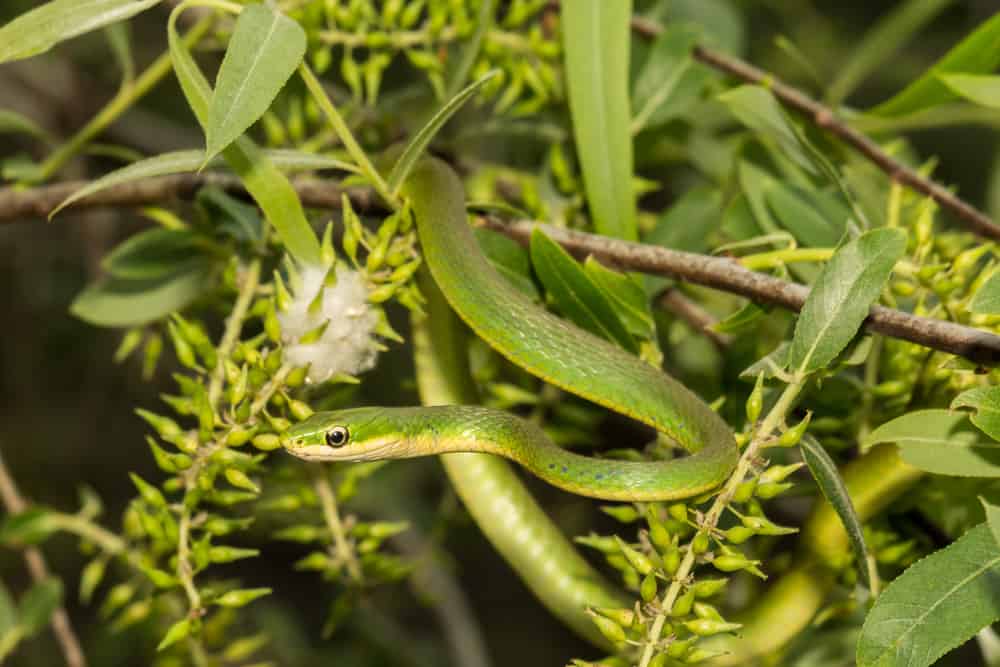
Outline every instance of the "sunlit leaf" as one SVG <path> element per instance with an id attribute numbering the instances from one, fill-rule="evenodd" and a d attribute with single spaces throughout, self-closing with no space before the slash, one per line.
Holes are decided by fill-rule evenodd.
<path id="1" fill-rule="evenodd" d="M 951 545 L 917 562 L 891 583 L 878 598 L 865 620 L 857 650 L 858 667 L 926 667 L 985 627 L 1000 618 L 1000 551 L 989 528 L 982 523 Z"/>
<path id="2" fill-rule="evenodd" d="M 842 246 L 822 269 L 814 284 L 799 316 L 789 351 L 788 366 L 795 373 L 806 374 L 826 366 L 844 349 L 857 332 L 888 279 L 897 260 L 902 256 L 906 246 L 906 233 L 898 229 L 881 228 L 866 233 Z"/>
<path id="3" fill-rule="evenodd" d="M 995 271 L 978 290 L 973 297 L 969 305 L 970 312 L 980 314 L 1000 314 L 1000 271 Z"/>
<path id="4" fill-rule="evenodd" d="M 43 53 L 61 42 L 113 23 L 127 19 L 158 4 L 161 0 L 53 0 L 21 15 L 0 28 L 0 63 L 26 58 Z"/>
<path id="5" fill-rule="evenodd" d="M 304 56 L 307 39 L 304 31 L 298 23 L 269 6 L 262 4 L 250 4 L 240 14 L 217 77 L 215 90 L 211 98 L 206 129 L 206 160 L 214 156 L 240 136 L 266 112 L 281 89 L 295 71 Z"/>
<path id="6" fill-rule="evenodd" d="M 986 386 L 970 389 L 962 393 L 953 400 L 950 408 L 955 409 L 965 407 L 973 408 L 974 412 L 970 417 L 971 422 L 983 432 L 996 441 L 1000 441 L 1000 386 Z"/>
<path id="7" fill-rule="evenodd" d="M 949 74 L 940 76 L 941 81 L 955 94 L 976 104 L 995 109 L 1000 109 L 1000 76 L 992 75 Z"/>
<path id="8" fill-rule="evenodd" d="M 594 2 L 590 0 L 568 0 L 562 3 L 562 30 L 568 92 L 575 142 L 581 165 L 588 205 L 598 233 L 628 240 L 636 240 L 635 201 L 632 185 L 633 157 L 629 123 L 631 119 L 628 88 L 630 24 L 632 0 L 617 0 L 613 2 Z"/>

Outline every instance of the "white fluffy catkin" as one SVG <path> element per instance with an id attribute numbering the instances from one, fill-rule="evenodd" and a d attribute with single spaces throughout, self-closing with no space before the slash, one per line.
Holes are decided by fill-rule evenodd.
<path id="1" fill-rule="evenodd" d="M 309 313 L 309 307 L 323 285 L 327 270 L 321 266 L 307 266 L 300 269 L 301 289 L 297 289 L 286 311 L 278 313 L 285 350 L 285 360 L 296 366 L 310 365 L 307 381 L 320 384 L 337 374 L 355 375 L 374 367 L 378 350 L 374 331 L 379 317 L 367 300 L 368 288 L 361 274 L 340 264 L 336 272 L 336 285 L 325 287 L 321 305 L 316 313 Z M 329 323 L 320 339 L 304 345 L 298 342 L 303 335 L 322 325 L 328 319 Z"/>

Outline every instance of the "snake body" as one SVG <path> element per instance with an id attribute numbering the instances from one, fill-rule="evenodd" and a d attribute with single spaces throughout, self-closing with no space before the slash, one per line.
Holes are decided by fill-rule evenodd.
<path id="1" fill-rule="evenodd" d="M 454 172 L 442 162 L 428 158 L 414 168 L 403 191 L 410 199 L 426 263 L 447 301 L 472 330 L 506 358 L 549 383 L 657 429 L 691 452 L 690 456 L 667 461 L 641 463 L 596 459 L 568 453 L 553 444 L 539 428 L 506 412 L 466 406 L 430 408 L 362 408 L 318 413 L 289 430 L 282 441 L 287 450 L 300 458 L 324 461 L 402 458 L 457 452 L 482 452 L 508 457 L 548 482 L 578 494 L 607 499 L 643 501 L 687 498 L 712 489 L 725 479 L 736 463 L 737 449 L 731 430 L 704 402 L 672 378 L 616 346 L 553 315 L 523 296 L 493 269 L 481 251 L 467 223 L 462 183 Z M 346 434 L 342 442 L 328 439 L 332 432 Z"/>

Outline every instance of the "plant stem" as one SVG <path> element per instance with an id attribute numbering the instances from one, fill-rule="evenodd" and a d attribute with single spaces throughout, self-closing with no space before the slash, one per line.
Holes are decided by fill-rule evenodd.
<path id="1" fill-rule="evenodd" d="M 747 255 L 738 259 L 739 264 L 748 269 L 756 271 L 764 269 L 768 269 L 791 263 L 822 262 L 829 260 L 836 250 L 832 248 L 789 248 L 784 249 Z"/>
<path id="2" fill-rule="evenodd" d="M 754 431 L 754 435 L 741 456 L 736 467 L 702 521 L 700 532 L 710 532 L 714 529 L 737 489 L 743 482 L 762 446 L 784 420 L 805 384 L 805 377 L 797 377 L 787 385 L 772 408 Z M 693 571 L 697 557 L 689 542 L 687 551 L 667 591 L 661 600 L 660 609 L 650 629 L 638 667 L 647 667 L 654 656 L 655 650 L 667 618 L 686 581 Z"/>
<path id="3" fill-rule="evenodd" d="M 50 623 L 67 665 L 71 667 L 86 667 L 86 660 L 79 641 L 64 607 L 60 605 L 52 613 Z M 0 497 L 8 515 L 18 514 L 26 510 L 27 504 L 21 495 L 0 454 Z M 24 549 L 24 559 L 32 579 L 35 583 L 48 579 L 50 575 L 47 564 L 40 550 L 34 547 Z M 19 638 L 8 638 L 14 643 L 7 648 L 12 651 Z M 0 648 L 0 662 L 3 662 L 4 648 Z"/>
<path id="4" fill-rule="evenodd" d="M 323 466 L 311 466 L 313 477 L 313 485 L 319 499 L 324 519 L 331 534 L 337 555 L 347 569 L 348 573 L 355 583 L 359 584 L 363 583 L 363 573 L 354 551 L 347 538 L 339 512 L 338 507 Z"/>
<path id="5" fill-rule="evenodd" d="M 209 403 L 214 410 L 220 398 L 225 378 L 225 361 L 229 359 L 237 341 L 250 306 L 259 284 L 261 265 L 260 260 L 255 259 L 248 266 L 243 276 L 238 296 L 233 309 L 227 321 L 225 331 L 217 350 L 215 367 L 208 392 Z"/>

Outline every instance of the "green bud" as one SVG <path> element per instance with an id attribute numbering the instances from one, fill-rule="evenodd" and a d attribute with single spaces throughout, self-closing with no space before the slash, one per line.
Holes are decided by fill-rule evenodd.
<path id="1" fill-rule="evenodd" d="M 588 613 L 602 635 L 614 644 L 619 644 L 627 641 L 627 636 L 623 628 L 617 623 L 606 617 L 589 610 Z"/>
<path id="2" fill-rule="evenodd" d="M 304 420 L 311 416 L 313 412 L 309 405 L 301 401 L 295 400 L 290 400 L 288 404 L 289 411 L 296 420 Z"/>
<path id="3" fill-rule="evenodd" d="M 270 433 L 253 436 L 252 443 L 254 447 L 262 451 L 271 451 L 279 448 L 281 445 L 279 435 Z"/>
<path id="4" fill-rule="evenodd" d="M 775 483 L 782 482 L 793 473 L 802 468 L 805 464 L 801 462 L 793 464 L 785 465 L 773 465 L 766 470 L 760 475 L 759 480 L 762 483 Z"/>
<path id="5" fill-rule="evenodd" d="M 741 627 L 741 624 L 707 619 L 695 619 L 684 623 L 685 628 L 697 636 L 710 636 L 722 633 L 733 632 Z"/>
<path id="6" fill-rule="evenodd" d="M 645 575 L 652 571 L 654 566 L 651 560 L 643 554 L 630 546 L 616 536 L 615 539 L 621 552 L 632 567 L 636 569 L 640 575 Z"/>
<path id="7" fill-rule="evenodd" d="M 225 443 L 227 447 L 240 447 L 249 442 L 256 432 L 256 427 L 250 428 L 245 428 L 240 426 L 236 426 L 227 433 Z"/>
<path id="8" fill-rule="evenodd" d="M 672 576 L 678 569 L 681 561 L 680 549 L 676 545 L 672 545 L 668 550 L 664 552 L 662 556 L 663 564 L 663 569 L 665 573 Z"/>
<path id="9" fill-rule="evenodd" d="M 293 569 L 307 571 L 326 571 L 331 565 L 330 559 L 326 553 L 317 551 L 310 554 L 296 562 L 293 566 Z"/>
<path id="10" fill-rule="evenodd" d="M 108 618 L 116 611 L 129 602 L 136 591 L 131 584 L 125 583 L 114 585 L 105 598 L 101 606 L 99 613 L 104 618 Z"/>
<path id="11" fill-rule="evenodd" d="M 870 390 L 873 396 L 880 398 L 887 398 L 906 394 L 909 390 L 909 385 L 905 382 L 901 380 L 890 380 L 873 386 Z"/>
<path id="12" fill-rule="evenodd" d="M 682 503 L 674 503 L 668 507 L 668 514 L 677 521 L 682 522 L 686 522 L 688 515 L 688 510 L 686 504 Z"/>
<path id="13" fill-rule="evenodd" d="M 670 611 L 670 616 L 676 618 L 683 617 L 689 615 L 692 609 L 695 598 L 693 590 L 689 588 L 677 597 Z"/>
<path id="14" fill-rule="evenodd" d="M 749 423 L 754 425 L 757 421 L 763 408 L 763 399 L 764 375 L 762 371 L 757 377 L 754 388 L 751 393 L 746 402 L 746 415 Z"/>
<path id="15" fill-rule="evenodd" d="M 329 325 L 328 319 L 318 326 L 302 335 L 299 339 L 298 343 L 305 345 L 311 344 L 317 342 L 322 337 Z"/>
<path id="16" fill-rule="evenodd" d="M 224 472 L 224 476 L 229 483 L 238 488 L 251 491 L 255 493 L 259 493 L 260 489 L 245 473 L 235 468 L 227 468 Z"/>
<path id="17" fill-rule="evenodd" d="M 669 658 L 669 655 L 666 653 L 658 653 L 649 663 L 649 667 L 667 667 Z"/>
<path id="18" fill-rule="evenodd" d="M 733 572 L 753 568 L 759 565 L 760 561 L 750 560 L 739 554 L 732 553 L 718 556 L 712 561 L 712 565 L 717 569 L 724 572 Z"/>
<path id="19" fill-rule="evenodd" d="M 210 562 L 215 563 L 226 563 L 252 557 L 259 555 L 259 550 L 224 546 L 213 546 L 208 551 L 208 557 Z"/>
<path id="20" fill-rule="evenodd" d="M 763 483 L 758 485 L 755 493 L 758 498 L 765 500 L 773 498 L 779 495 L 792 487 L 793 483 Z"/>
<path id="21" fill-rule="evenodd" d="M 698 555 L 705 553 L 708 549 L 710 545 L 709 535 L 705 532 L 698 532 L 691 541 L 691 548 L 693 552 Z"/>
<path id="22" fill-rule="evenodd" d="M 186 469 L 190 467 L 192 462 L 191 458 L 184 453 L 171 454 L 159 447 L 153 438 L 147 436 L 146 440 L 151 450 L 158 467 L 165 472 L 170 473 L 175 473 Z"/>
<path id="23" fill-rule="evenodd" d="M 725 621 L 714 605 L 702 602 L 695 602 L 693 609 L 695 616 L 701 619 L 706 619 L 718 621 Z"/>
<path id="24" fill-rule="evenodd" d="M 107 562 L 107 558 L 102 556 L 91 561 L 86 565 L 81 573 L 80 578 L 79 598 L 82 603 L 87 604 L 89 603 L 95 590 L 103 578 L 106 571 Z"/>
<path id="25" fill-rule="evenodd" d="M 168 323 L 168 333 L 175 350 L 178 361 L 185 367 L 193 369 L 200 370 L 200 366 L 197 361 L 194 350 L 190 343 L 183 337 L 178 327 L 173 320 Z"/>
<path id="26" fill-rule="evenodd" d="M 307 543 L 319 540 L 325 537 L 325 532 L 312 525 L 305 524 L 286 527 L 274 533 L 273 537 L 276 539 L 301 543 Z"/>
<path id="27" fill-rule="evenodd" d="M 726 540 L 734 544 L 741 544 L 754 536 L 755 532 L 746 526 L 733 526 L 725 531 Z"/>
<path id="28" fill-rule="evenodd" d="M 143 350 L 143 360 L 142 375 L 143 379 L 148 380 L 152 378 L 163 348 L 163 338 L 158 334 L 154 334 L 149 337 Z"/>
<path id="29" fill-rule="evenodd" d="M 742 519 L 743 524 L 758 534 L 771 536 L 791 534 L 795 533 L 799 529 L 780 526 L 761 516 L 744 516 Z"/>
<path id="30" fill-rule="evenodd" d="M 636 521 L 640 516 L 638 512 L 633 505 L 617 505 L 609 506 L 605 505 L 600 507 L 601 511 L 610 516 L 623 523 L 630 523 Z"/>
<path id="31" fill-rule="evenodd" d="M 143 500 L 150 505 L 156 507 L 166 507 L 166 501 L 161 492 L 155 487 L 146 482 L 135 473 L 129 473 L 130 477 L 137 488 Z"/>
<path id="32" fill-rule="evenodd" d="M 125 333 L 119 346 L 114 354 L 114 359 L 115 363 L 121 363 L 131 355 L 138 347 L 141 343 L 143 338 L 143 330 L 140 328 L 132 328 Z"/>
<path id="33" fill-rule="evenodd" d="M 302 367 L 297 367 L 290 371 L 286 377 L 285 383 L 287 387 L 295 388 L 300 386 L 304 383 L 308 373 L 308 366 L 304 366 Z"/>
<path id="34" fill-rule="evenodd" d="M 650 538 L 653 544 L 661 551 L 667 550 L 673 544 L 671 534 L 664 524 L 654 518 L 648 518 L 649 532 Z"/>
<path id="35" fill-rule="evenodd" d="M 811 410 L 799 423 L 785 431 L 779 438 L 779 445 L 785 447 L 790 447 L 798 444 L 808 428 L 812 415 Z"/>
<path id="36" fill-rule="evenodd" d="M 219 606 L 233 608 L 242 607 L 251 602 L 272 592 L 271 588 L 253 588 L 251 589 L 241 589 L 229 591 L 214 600 L 213 603 Z"/>
<path id="37" fill-rule="evenodd" d="M 214 536 L 224 536 L 240 530 L 244 530 L 250 526 L 253 522 L 253 517 L 248 517 L 240 519 L 225 519 L 219 516 L 214 515 L 209 517 L 203 525 L 203 531 Z"/>
<path id="38" fill-rule="evenodd" d="M 735 503 L 746 503 L 752 498 L 757 486 L 757 479 L 750 479 L 739 484 L 734 493 L 732 500 Z"/>
<path id="39" fill-rule="evenodd" d="M 138 408 L 135 411 L 137 415 L 144 419 L 157 433 L 161 438 L 168 439 L 183 433 L 182 429 L 176 422 L 169 418 L 161 416 L 144 409 Z"/>
<path id="40" fill-rule="evenodd" d="M 405 521 L 397 522 L 377 522 L 369 525 L 369 534 L 376 539 L 383 540 L 394 536 L 405 531 L 409 528 L 409 523 Z"/>
<path id="41" fill-rule="evenodd" d="M 683 658 L 689 651 L 698 638 L 697 635 L 684 640 L 676 640 L 671 642 L 667 650 L 667 655 L 672 658 L 677 659 Z"/>
<path id="42" fill-rule="evenodd" d="M 592 611 L 613 621 L 623 627 L 630 627 L 634 622 L 636 617 L 635 613 L 632 609 L 624 608 L 594 608 Z"/>
<path id="43" fill-rule="evenodd" d="M 703 579 L 696 582 L 692 588 L 695 594 L 696 598 L 708 598 L 713 596 L 720 592 L 728 584 L 728 579 L 721 578 L 715 579 Z"/>
<path id="44" fill-rule="evenodd" d="M 383 284 L 370 291 L 368 298 L 368 302 L 376 304 L 383 303 L 391 298 L 395 293 L 398 287 L 396 284 Z"/>
<path id="45" fill-rule="evenodd" d="M 175 576 L 162 570 L 155 568 L 143 568 L 143 572 L 147 577 L 157 588 L 164 589 L 168 589 L 178 585 L 179 581 Z"/>
<path id="46" fill-rule="evenodd" d="M 157 647 L 156 651 L 162 651 L 175 643 L 186 638 L 190 633 L 193 620 L 189 617 L 185 617 L 172 625 L 167 632 Z"/>
<path id="47" fill-rule="evenodd" d="M 654 573 L 650 572 L 644 577 L 640 586 L 640 594 L 643 600 L 648 603 L 653 601 L 656 597 L 658 592 L 658 587 L 656 578 Z"/>

